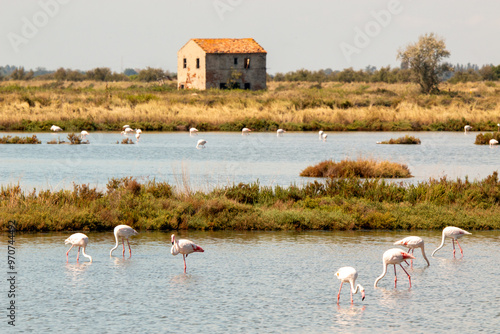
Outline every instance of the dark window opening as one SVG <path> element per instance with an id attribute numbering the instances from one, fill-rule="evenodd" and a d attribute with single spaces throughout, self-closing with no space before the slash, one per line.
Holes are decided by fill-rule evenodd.
<path id="1" fill-rule="evenodd" d="M 198 57 L 196 60 L 196 68 L 199 69 L 200 67 L 200 60 Z"/>
<path id="2" fill-rule="evenodd" d="M 225 83 L 220 83 L 220 89 L 227 89 L 227 84 Z"/>
<path id="3" fill-rule="evenodd" d="M 180 89 L 184 89 L 185 88 L 184 84 L 181 84 L 180 87 Z"/>
<path id="4" fill-rule="evenodd" d="M 238 63 L 238 58 L 234 58 L 234 65 L 237 65 Z"/>
<path id="5" fill-rule="evenodd" d="M 244 83 L 244 89 L 247 90 L 251 89 L 251 87 L 250 83 Z"/>
<path id="6" fill-rule="evenodd" d="M 250 58 L 245 58 L 244 61 L 244 67 L 245 69 L 249 69 L 250 67 Z"/>
<path id="7" fill-rule="evenodd" d="M 183 68 L 187 68 L 187 60 L 185 57 L 183 60 Z"/>

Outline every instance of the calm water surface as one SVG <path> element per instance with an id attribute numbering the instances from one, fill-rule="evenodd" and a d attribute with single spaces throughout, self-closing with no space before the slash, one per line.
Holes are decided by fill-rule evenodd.
<path id="1" fill-rule="evenodd" d="M 381 254 L 392 246 L 393 242 L 411 234 L 404 232 L 246 232 L 192 232 L 179 236 L 188 237 L 203 247 L 206 252 L 191 254 L 187 260 L 187 275 L 183 274 L 182 257 L 170 255 L 170 233 L 144 232 L 131 239 L 132 258 L 122 258 L 120 251 L 110 258 L 109 251 L 114 244 L 113 233 L 87 233 L 90 239 L 87 251 L 95 260 L 91 264 L 85 259 L 77 265 L 75 250 L 70 253 L 70 262 L 66 263 L 65 253 L 68 247 L 63 243 L 70 233 L 20 234 L 16 236 L 18 282 L 16 331 L 37 333 L 62 332 L 116 333 L 120 332 L 157 333 L 189 332 L 196 333 L 364 333 L 392 333 L 497 332 L 500 319 L 500 293 L 498 257 L 500 250 L 500 231 L 476 232 L 460 240 L 465 257 L 452 259 L 450 242 L 431 259 L 430 252 L 440 244 L 440 233 L 432 231 L 415 232 L 425 240 L 431 265 L 427 268 L 419 250 L 415 253 L 414 270 L 407 269 L 412 276 L 412 289 L 402 269 L 398 269 L 398 288 L 394 289 L 394 275 L 392 267 L 375 290 L 372 283 L 382 272 Z M 340 305 L 335 304 L 339 281 L 333 276 L 337 269 L 347 265 L 356 267 L 359 273 L 358 282 L 366 288 L 366 299 L 362 302 L 359 294 L 354 296 L 354 305 L 350 304 L 348 288 L 342 291 Z M 1 235 L 0 247 L 6 251 L 6 235 Z M 5 317 L 0 327 L 2 332 L 7 326 Z M 8 303 L 5 292 L 2 298 L 4 308 Z"/>
<path id="2" fill-rule="evenodd" d="M 500 168 L 500 147 L 491 148 L 486 145 L 474 145 L 476 133 L 428 132 L 409 133 L 395 132 L 330 132 L 327 142 L 320 142 L 317 133 L 287 133 L 279 138 L 273 133 L 251 133 L 248 137 L 237 133 L 210 132 L 191 137 L 186 133 L 153 133 L 143 132 L 139 145 L 117 145 L 124 137 L 117 133 L 92 133 L 89 138 L 91 145 L 46 145 L 47 141 L 57 138 L 65 141 L 68 134 L 36 133 L 43 145 L 0 145 L 0 184 L 19 184 L 25 189 L 51 189 L 72 188 L 73 181 L 103 188 L 111 178 L 131 176 L 141 179 L 153 178 L 179 186 L 184 182 L 195 188 L 201 189 L 241 182 L 249 183 L 258 180 L 261 185 L 277 185 L 287 186 L 293 183 L 299 185 L 309 182 L 311 178 L 302 178 L 298 175 L 306 167 L 328 159 L 339 161 L 346 158 L 355 159 L 359 157 L 381 159 L 407 164 L 414 176 L 406 182 L 417 182 L 439 177 L 481 179 Z M 376 142 L 400 137 L 408 134 L 421 138 L 422 145 L 377 145 Z M 206 149 L 195 149 L 196 141 L 201 138 L 207 140 Z M 32 135 L 27 133 L 10 135 Z"/>

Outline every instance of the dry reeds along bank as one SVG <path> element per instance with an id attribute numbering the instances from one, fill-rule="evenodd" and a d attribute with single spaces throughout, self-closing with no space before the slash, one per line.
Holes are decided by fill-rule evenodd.
<path id="1" fill-rule="evenodd" d="M 351 160 L 347 158 L 339 162 L 335 162 L 331 160 L 324 161 L 314 166 L 309 166 L 300 173 L 300 176 L 309 177 L 321 177 L 338 178 L 349 177 L 372 178 L 408 178 L 412 176 L 407 166 L 402 164 L 386 161 L 377 161 L 373 159 L 367 159 L 359 158 L 356 160 Z"/>
<path id="2" fill-rule="evenodd" d="M 58 82 L 34 81 L 22 82 L 9 81 L 0 83 L 0 131 L 48 131 L 53 124 L 57 123 L 67 131 L 120 131 L 123 124 L 149 131 L 188 131 L 192 126 L 201 131 L 240 131 L 244 127 L 257 131 L 275 131 L 281 127 L 291 131 L 356 131 L 360 130 L 377 131 L 444 131 L 463 131 L 464 125 L 469 124 L 479 131 L 493 131 L 497 129 L 500 112 L 500 91 L 494 83 L 443 84 L 441 95 L 420 95 L 418 86 L 411 84 L 357 83 L 345 84 L 332 82 L 323 84 L 270 82 L 266 91 L 221 90 L 193 91 L 177 91 L 174 83 L 163 85 L 128 82 L 110 83 L 88 82 Z"/>

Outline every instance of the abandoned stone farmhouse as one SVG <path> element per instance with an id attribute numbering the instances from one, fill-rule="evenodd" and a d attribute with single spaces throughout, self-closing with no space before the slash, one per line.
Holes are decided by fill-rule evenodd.
<path id="1" fill-rule="evenodd" d="M 203 90 L 213 88 L 225 89 L 232 88 L 259 90 L 266 88 L 266 51 L 252 38 L 237 39 L 223 38 L 215 39 L 190 39 L 178 52 L 178 68 L 177 72 L 178 82 L 178 89 L 196 89 Z"/>

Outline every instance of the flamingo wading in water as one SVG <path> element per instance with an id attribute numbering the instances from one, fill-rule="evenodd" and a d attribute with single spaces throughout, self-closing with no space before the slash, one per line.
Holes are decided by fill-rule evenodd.
<path id="1" fill-rule="evenodd" d="M 194 252 L 204 252 L 204 250 L 199 246 L 190 240 L 184 239 L 179 239 L 178 241 L 173 233 L 171 236 L 171 241 L 172 245 L 171 250 L 171 254 L 175 256 L 175 255 L 180 254 L 179 253 L 183 255 L 184 265 L 184 273 L 186 273 L 186 257 L 190 254 Z"/>
<path id="2" fill-rule="evenodd" d="M 395 289 L 397 283 L 396 264 L 399 264 L 403 270 L 407 274 L 409 281 L 410 287 L 411 289 L 411 278 L 407 271 L 402 267 L 401 263 L 407 259 L 415 259 L 415 257 L 397 248 L 392 248 L 383 253 L 383 272 L 375 281 L 374 286 L 376 289 L 378 281 L 382 279 L 386 275 L 387 271 L 387 266 L 390 264 L 394 265 L 395 279 L 394 281 L 395 285 Z"/>
<path id="3" fill-rule="evenodd" d="M 432 256 L 440 249 L 444 246 L 445 238 L 450 238 L 452 239 L 453 251 L 453 255 L 455 258 L 455 247 L 454 242 L 456 241 L 461 253 L 461 254 L 463 258 L 463 251 L 460 246 L 458 240 L 460 238 L 464 236 L 465 235 L 470 235 L 471 233 L 457 227 L 451 226 L 447 226 L 449 227 L 444 228 L 442 232 L 442 240 L 441 244 L 438 248 L 433 251 Z"/>
<path id="4" fill-rule="evenodd" d="M 205 148 L 205 145 L 207 141 L 203 139 L 199 139 L 201 140 L 198 140 L 196 147 L 197 149 L 204 148 Z"/>
<path id="5" fill-rule="evenodd" d="M 286 131 L 287 130 L 282 129 L 278 129 L 277 131 L 277 135 L 278 137 L 283 135 Z"/>
<path id="6" fill-rule="evenodd" d="M 138 232 L 129 226 L 127 225 L 119 225 L 114 228 L 114 234 L 116 241 L 116 245 L 110 251 L 110 256 L 112 256 L 112 252 L 118 247 L 119 242 L 119 238 L 121 238 L 122 239 L 123 251 L 122 255 L 124 256 L 125 252 L 124 239 L 126 239 L 128 245 L 130 257 L 131 257 L 131 248 L 129 242 L 129 237 L 133 236 L 138 234 Z"/>
<path id="7" fill-rule="evenodd" d="M 351 303 L 353 303 L 353 294 L 357 294 L 359 288 L 360 293 L 361 291 L 362 300 L 366 299 L 365 298 L 365 289 L 359 284 L 356 285 L 356 288 L 354 287 L 358 274 L 355 268 L 351 267 L 342 267 L 335 274 L 341 282 L 339 290 L 337 297 L 337 304 L 339 303 L 340 297 L 340 293 L 343 283 L 350 283 L 350 289 Z"/>
<path id="8" fill-rule="evenodd" d="M 251 131 L 251 129 L 245 127 L 245 128 L 242 129 L 242 135 L 248 135 Z"/>
<path id="9" fill-rule="evenodd" d="M 190 136 L 195 135 L 197 135 L 198 130 L 197 129 L 193 127 L 194 128 L 190 128 L 189 130 Z"/>
<path id="10" fill-rule="evenodd" d="M 464 128 L 464 133 L 467 134 L 467 132 L 472 130 L 472 127 L 469 125 L 465 125 Z"/>
<path id="11" fill-rule="evenodd" d="M 424 249 L 424 241 L 420 237 L 414 236 L 410 236 L 395 242 L 394 245 L 399 245 L 404 246 L 408 248 L 408 253 L 410 253 L 410 251 L 413 256 L 414 249 L 419 248 L 421 249 L 422 253 L 423 256 L 426 261 L 428 266 L 430 266 L 430 264 L 426 256 Z M 410 260 L 411 264 L 411 268 L 412 266 L 412 260 Z"/>
<path id="12" fill-rule="evenodd" d="M 87 236 L 85 234 L 81 233 L 75 233 L 65 240 L 65 244 L 71 244 L 71 246 L 67 252 L 66 254 L 67 260 L 68 262 L 68 255 L 70 251 L 74 246 L 78 246 L 77 261 L 78 262 L 79 260 L 80 248 L 82 248 L 82 252 L 84 256 L 90 259 L 90 262 L 92 262 L 92 258 L 91 256 L 86 254 L 85 251 L 87 245 L 89 240 Z"/>

